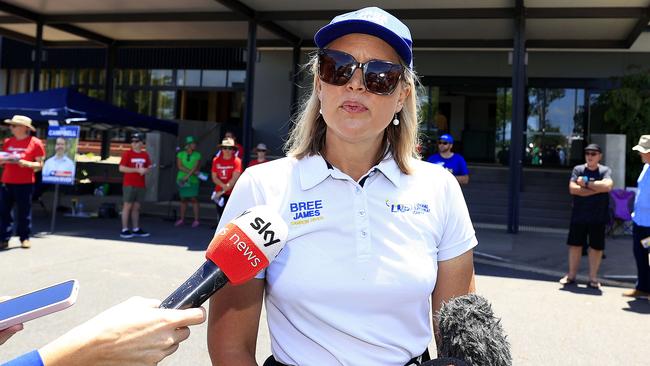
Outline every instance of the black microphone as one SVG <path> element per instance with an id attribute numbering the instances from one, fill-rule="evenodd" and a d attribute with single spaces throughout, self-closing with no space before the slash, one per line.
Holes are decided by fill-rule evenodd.
<path id="1" fill-rule="evenodd" d="M 438 352 L 440 358 L 459 359 L 472 366 L 512 366 L 512 361 L 509 343 L 500 322 L 499 318 L 495 317 L 490 304 L 484 297 L 474 294 L 470 294 L 454 298 L 443 304 L 438 316 L 440 335 L 440 346 Z M 444 365 L 446 363 L 430 363 L 426 362 L 421 366 Z M 449 365 L 462 365 L 449 360 Z"/>
<path id="2" fill-rule="evenodd" d="M 242 284 L 253 278 L 273 260 L 284 246 L 288 233 L 287 225 L 275 210 L 268 206 L 257 206 L 243 212 L 240 216 L 227 224 L 215 234 L 206 252 L 206 262 L 186 281 L 161 303 L 160 308 L 177 309 L 183 309 L 198 307 L 217 291 L 229 282 L 235 285 Z"/>

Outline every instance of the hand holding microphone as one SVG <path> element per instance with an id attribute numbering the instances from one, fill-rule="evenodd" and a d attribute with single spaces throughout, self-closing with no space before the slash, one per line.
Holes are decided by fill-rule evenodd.
<path id="1" fill-rule="evenodd" d="M 161 303 L 160 308 L 177 309 L 185 309 L 199 306 L 228 282 L 234 285 L 242 284 L 253 278 L 275 258 L 284 245 L 288 234 L 288 228 L 286 224 L 276 211 L 268 206 L 257 206 L 245 211 L 238 217 L 216 233 L 206 252 L 206 262 L 186 281 L 166 299 Z"/>

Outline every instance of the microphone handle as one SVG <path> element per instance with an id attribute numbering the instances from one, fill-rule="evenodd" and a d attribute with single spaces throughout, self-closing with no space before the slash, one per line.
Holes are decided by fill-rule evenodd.
<path id="1" fill-rule="evenodd" d="M 175 309 L 181 309 L 194 308 L 198 307 L 217 291 L 223 287 L 228 281 L 228 279 L 221 269 L 211 261 L 207 260 L 195 273 L 178 288 L 167 298 L 161 303 L 160 308 Z"/>

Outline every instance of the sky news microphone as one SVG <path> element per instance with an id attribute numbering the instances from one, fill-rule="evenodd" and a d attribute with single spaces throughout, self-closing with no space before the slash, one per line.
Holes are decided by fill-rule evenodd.
<path id="1" fill-rule="evenodd" d="M 273 260 L 284 246 L 288 233 L 288 226 L 275 210 L 268 206 L 256 206 L 245 211 L 238 217 L 227 224 L 215 234 L 206 252 L 206 262 L 186 281 L 161 303 L 160 308 L 177 309 L 185 309 L 193 307 L 198 307 L 217 291 L 229 282 L 235 285 L 242 284 L 253 278 Z"/>
<path id="2" fill-rule="evenodd" d="M 456 358 L 472 366 L 508 366 L 512 365 L 510 346 L 499 319 L 494 315 L 490 303 L 483 297 L 474 293 L 453 298 L 443 305 L 438 315 L 440 335 L 440 345 L 438 353 L 439 357 Z M 422 366 L 437 365 L 436 363 L 424 362 Z M 457 365 L 453 363 L 446 363 L 450 365 Z"/>

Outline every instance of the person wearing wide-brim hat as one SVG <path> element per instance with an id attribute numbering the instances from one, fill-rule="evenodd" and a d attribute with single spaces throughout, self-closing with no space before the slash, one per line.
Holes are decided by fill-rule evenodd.
<path id="1" fill-rule="evenodd" d="M 218 146 L 220 152 L 213 158 L 211 170 L 211 177 L 215 187 L 214 191 L 211 198 L 217 205 L 217 210 L 220 217 L 233 189 L 243 170 L 241 159 L 235 155 L 237 150 L 237 146 L 233 138 L 224 138 Z"/>
<path id="2" fill-rule="evenodd" d="M 263 302 L 266 310 L 272 353 L 264 365 L 393 365 L 420 364 L 429 358 L 427 348 L 434 334 L 429 314 L 440 309 L 443 302 L 471 291 L 473 287 L 473 249 L 477 241 L 460 187 L 456 179 L 441 167 L 420 160 L 417 151 L 418 133 L 417 78 L 413 69 L 412 39 L 408 27 L 388 12 L 374 6 L 337 16 L 315 34 L 314 40 L 317 48 L 306 69 L 311 72 L 312 85 L 298 113 L 286 145 L 288 156 L 259 165 L 243 173 L 224 211 L 218 230 L 251 206 L 267 205 L 281 213 L 291 229 L 284 248 L 273 262 L 254 279 L 242 285 L 223 288 L 224 293 L 211 298 L 208 326 L 208 346 L 213 364 L 256 364 L 254 348 Z M 254 225 L 270 244 L 275 230 L 272 223 L 258 223 Z"/>
<path id="3" fill-rule="evenodd" d="M 180 206 L 180 218 L 176 221 L 175 226 L 180 226 L 184 224 L 185 216 L 188 200 L 192 202 L 194 217 L 192 227 L 196 227 L 200 225 L 199 218 L 199 207 L 197 199 L 199 192 L 200 181 L 197 176 L 199 171 L 201 156 L 200 152 L 196 151 L 196 139 L 192 136 L 186 136 L 184 144 L 184 150 L 177 153 L 177 161 L 178 173 L 176 179 L 177 184 L 179 188 L 179 193 L 181 201 Z"/>
<path id="4" fill-rule="evenodd" d="M 637 281 L 634 289 L 624 292 L 622 296 L 650 299 L 650 265 L 648 255 L 650 248 L 650 135 L 641 135 L 638 144 L 631 149 L 638 152 L 644 165 L 641 173 L 637 181 L 637 188 L 632 218 L 633 222 L 633 251 L 637 268 Z"/>
<path id="5" fill-rule="evenodd" d="M 45 151 L 41 140 L 30 135 L 30 131 L 35 131 L 31 118 L 20 115 L 16 115 L 9 119 L 5 119 L 4 123 L 9 124 L 12 136 L 4 140 L 0 162 L 4 167 L 1 180 L 3 184 L 0 190 L 0 236 L 0 249 L 6 248 L 12 233 L 11 229 L 12 221 L 16 221 L 16 233 L 19 237 L 23 249 L 31 246 L 30 240 L 31 230 L 31 207 L 35 178 L 35 171 L 42 168 Z M 15 216 L 13 219 L 11 213 L 14 203 L 17 207 Z"/>

